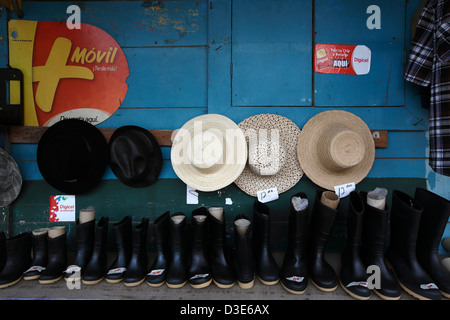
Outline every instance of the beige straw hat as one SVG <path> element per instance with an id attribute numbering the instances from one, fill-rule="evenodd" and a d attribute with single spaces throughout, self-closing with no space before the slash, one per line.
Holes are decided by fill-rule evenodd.
<path id="1" fill-rule="evenodd" d="M 373 164 L 375 156 L 375 144 L 370 130 L 365 122 L 357 116 L 349 112 L 340 110 L 332 110 L 319 113 L 306 122 L 303 128 L 298 141 L 297 153 L 300 164 L 305 173 L 315 184 L 326 189 L 334 191 L 334 187 L 340 185 L 353 182 L 357 184 L 368 174 Z"/>
<path id="2" fill-rule="evenodd" d="M 248 118 L 239 123 L 239 127 L 243 130 L 245 136 L 248 144 L 248 162 L 241 175 L 236 179 L 235 184 L 243 191 L 252 196 L 257 196 L 257 191 L 264 190 L 276 187 L 279 194 L 288 190 L 298 183 L 303 175 L 303 172 L 298 161 L 296 154 L 298 138 L 300 134 L 300 130 L 295 123 L 283 116 L 272 114 L 259 114 Z"/>
<path id="3" fill-rule="evenodd" d="M 225 187 L 232 183 L 241 173 L 245 166 L 247 157 L 247 146 L 244 134 L 237 124 L 230 119 L 222 115 L 216 114 L 206 114 L 192 119 L 187 122 L 177 131 L 172 143 L 171 160 L 174 171 L 183 182 L 199 191 L 214 191 Z"/>

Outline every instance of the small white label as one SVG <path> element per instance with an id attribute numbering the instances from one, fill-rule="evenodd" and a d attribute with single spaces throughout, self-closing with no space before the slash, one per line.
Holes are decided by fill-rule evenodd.
<path id="1" fill-rule="evenodd" d="M 353 182 L 349 183 L 348 183 L 337 186 L 334 187 L 335 191 L 335 193 L 340 197 L 338 198 L 343 198 L 347 196 L 353 191 L 356 189 L 355 183 Z"/>
<path id="2" fill-rule="evenodd" d="M 297 276 L 292 276 L 290 277 L 286 277 L 286 280 L 288 280 L 300 283 L 301 282 L 303 282 L 304 278 L 305 277 Z"/>
<path id="3" fill-rule="evenodd" d="M 438 289 L 438 287 L 434 284 L 436 283 L 430 283 L 426 284 L 422 284 L 421 283 L 420 288 L 425 290 L 432 289 Z"/>
<path id="4" fill-rule="evenodd" d="M 36 271 L 41 272 L 47 268 L 40 266 L 33 266 L 31 267 L 23 273 L 26 273 L 32 271 Z"/>
<path id="5" fill-rule="evenodd" d="M 276 187 L 268 189 L 257 191 L 257 196 L 258 200 L 262 203 L 264 203 L 276 200 L 279 198 L 277 187 Z"/>
<path id="6" fill-rule="evenodd" d="M 187 185 L 186 186 L 186 203 L 189 204 L 197 204 L 199 203 L 198 196 L 198 192 L 193 188 Z"/>
<path id="7" fill-rule="evenodd" d="M 355 282 L 351 282 L 347 285 L 345 286 L 348 287 L 357 286 L 368 287 L 368 283 L 364 281 L 360 282 L 354 281 Z"/>
<path id="8" fill-rule="evenodd" d="M 164 271 L 166 269 L 155 269 L 153 270 L 152 270 L 147 274 L 153 276 L 161 275 Z"/>
<path id="9" fill-rule="evenodd" d="M 79 272 L 81 271 L 81 267 L 80 267 L 76 265 L 71 265 L 63 272 L 68 273 L 74 273 Z"/>
<path id="10" fill-rule="evenodd" d="M 209 274 L 207 273 L 203 274 L 197 274 L 191 277 L 190 280 L 198 279 L 201 278 L 205 278 L 209 276 Z"/>
<path id="11" fill-rule="evenodd" d="M 126 271 L 126 268 L 124 267 L 118 267 L 120 268 L 110 269 L 107 274 L 109 275 L 113 274 L 117 274 L 122 273 Z"/>
<path id="12" fill-rule="evenodd" d="M 232 199 L 230 198 L 226 198 L 225 200 L 225 204 L 228 205 L 232 205 L 233 203 Z"/>

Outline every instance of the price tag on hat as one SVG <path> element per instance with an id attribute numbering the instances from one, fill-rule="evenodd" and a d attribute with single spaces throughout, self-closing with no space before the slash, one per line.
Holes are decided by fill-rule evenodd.
<path id="1" fill-rule="evenodd" d="M 277 187 L 276 187 L 268 189 L 257 191 L 257 197 L 260 202 L 264 203 L 276 200 L 279 198 Z"/>
<path id="2" fill-rule="evenodd" d="M 343 198 L 347 196 L 353 191 L 356 189 L 355 183 L 353 182 L 349 183 L 348 183 L 337 186 L 334 187 L 335 191 L 335 193 L 340 197 L 338 198 Z"/>

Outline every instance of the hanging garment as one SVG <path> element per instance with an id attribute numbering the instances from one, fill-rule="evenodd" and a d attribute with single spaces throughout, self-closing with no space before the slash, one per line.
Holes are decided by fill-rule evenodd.
<path id="1" fill-rule="evenodd" d="M 450 177 L 450 0 L 429 0 L 422 10 L 415 32 L 412 42 L 409 59 L 406 69 L 405 76 L 406 80 L 421 86 L 429 87 L 431 91 L 429 118 L 429 138 L 430 142 L 429 157 L 429 163 L 431 168 L 436 172 Z"/>

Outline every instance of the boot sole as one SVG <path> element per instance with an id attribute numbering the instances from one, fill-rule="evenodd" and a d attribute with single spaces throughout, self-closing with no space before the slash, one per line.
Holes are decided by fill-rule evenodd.
<path id="1" fill-rule="evenodd" d="M 216 286 L 220 287 L 218 288 L 222 288 L 226 289 L 230 288 L 234 286 L 234 282 L 230 284 L 222 284 L 213 279 L 214 282 Z"/>
<path id="2" fill-rule="evenodd" d="M 25 276 L 24 275 L 23 280 L 29 281 L 30 280 L 35 280 L 41 277 L 39 276 L 41 275 L 37 275 L 33 276 Z"/>
<path id="3" fill-rule="evenodd" d="M 54 279 L 44 280 L 39 279 L 39 283 L 42 284 L 50 284 L 55 283 L 61 279 L 62 278 L 62 274 L 60 277 Z"/>
<path id="4" fill-rule="evenodd" d="M 268 285 L 269 286 L 278 284 L 279 280 L 280 279 L 278 279 L 274 281 L 268 281 L 262 280 L 258 275 L 258 279 L 265 285 Z"/>
<path id="5" fill-rule="evenodd" d="M 132 282 L 130 283 L 124 282 L 125 286 L 130 287 L 134 287 L 140 285 L 143 281 L 144 283 L 145 278 L 143 278 L 143 279 L 136 282 Z"/>
<path id="6" fill-rule="evenodd" d="M 382 294 L 376 290 L 373 290 L 374 293 L 384 300 L 399 300 L 401 297 L 401 295 L 397 296 L 398 297 L 393 297 L 387 296 Z"/>
<path id="7" fill-rule="evenodd" d="M 203 288 L 208 286 L 212 283 L 212 279 L 210 279 L 210 280 L 204 283 L 195 285 L 190 283 L 191 287 L 197 289 Z"/>
<path id="8" fill-rule="evenodd" d="M 166 281 L 167 286 L 170 288 L 176 289 L 179 288 L 183 287 L 187 282 L 187 281 L 184 282 L 180 284 L 171 284 Z"/>
<path id="9" fill-rule="evenodd" d="M 251 281 L 246 283 L 243 283 L 239 281 L 238 282 L 239 287 L 243 289 L 248 289 L 252 288 L 254 284 L 254 280 Z"/>
<path id="10" fill-rule="evenodd" d="M 102 278 L 95 280 L 86 280 L 82 279 L 82 283 L 89 285 L 92 285 L 100 283 L 104 278 L 103 276 Z"/>
<path id="11" fill-rule="evenodd" d="M 106 281 L 107 282 L 112 284 L 119 283 L 123 280 L 123 278 L 119 279 L 110 279 L 107 278 L 105 279 Z"/>
<path id="12" fill-rule="evenodd" d="M 445 292 L 441 291 L 440 291 L 442 295 L 446 298 L 450 298 L 450 293 Z"/>
<path id="13" fill-rule="evenodd" d="M 307 288 L 306 288 L 302 291 L 297 291 L 287 288 L 283 283 L 282 281 L 281 283 L 282 287 L 289 292 L 289 293 L 298 295 L 303 294 L 306 292 Z"/>
<path id="14" fill-rule="evenodd" d="M 318 285 L 312 280 L 311 281 L 315 287 L 324 292 L 331 292 L 336 290 L 338 286 L 337 284 L 335 287 L 331 288 L 327 288 L 321 287 Z"/>
<path id="15" fill-rule="evenodd" d="M 346 286 L 345 287 L 341 281 L 340 282 L 341 287 L 345 290 L 344 291 L 354 298 L 360 300 L 366 300 L 370 299 L 370 295 L 366 297 L 367 296 L 361 296 L 357 295 L 354 293 L 348 290 Z"/>
<path id="16" fill-rule="evenodd" d="M 165 282 L 166 281 L 163 281 L 159 283 L 151 283 L 147 281 L 146 282 L 147 284 L 152 287 L 158 287 L 162 286 Z"/>
<path id="17" fill-rule="evenodd" d="M 6 288 L 10 286 L 14 285 L 20 281 L 23 278 L 23 274 L 21 277 L 16 280 L 12 282 L 6 284 L 0 285 L 0 289 L 2 288 Z"/>

